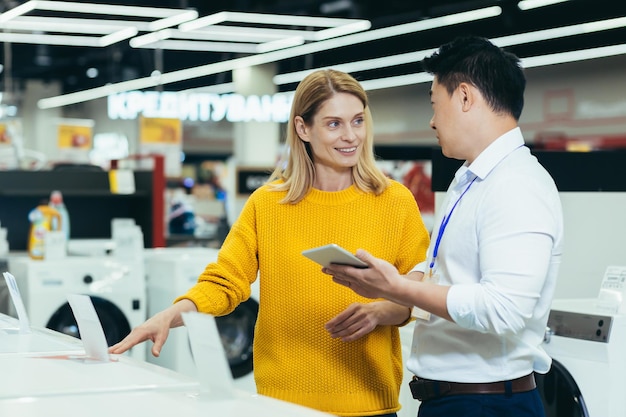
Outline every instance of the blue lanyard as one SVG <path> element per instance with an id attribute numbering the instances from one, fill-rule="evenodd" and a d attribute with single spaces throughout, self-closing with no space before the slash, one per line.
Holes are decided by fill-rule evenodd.
<path id="1" fill-rule="evenodd" d="M 432 270 L 435 264 L 435 261 L 438 254 L 438 251 L 441 240 L 446 227 L 452 215 L 454 210 L 458 204 L 461 199 L 469 189 L 476 179 L 478 177 L 474 177 L 472 180 L 458 198 L 449 213 L 443 217 L 441 225 L 439 229 L 433 252 L 433 256 L 432 260 L 430 264 L 430 274 L 432 277 Z"/>

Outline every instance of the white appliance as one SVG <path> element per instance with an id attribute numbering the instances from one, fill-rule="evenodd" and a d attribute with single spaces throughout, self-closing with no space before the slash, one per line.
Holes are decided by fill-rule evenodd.
<path id="1" fill-rule="evenodd" d="M 21 354 L 32 354 L 52 352 L 79 354 L 84 354 L 84 349 L 81 341 L 73 337 L 45 328 L 32 328 L 27 332 L 21 332 L 19 321 L 15 318 L 4 314 L 0 314 L 0 355 Z"/>
<path id="2" fill-rule="evenodd" d="M 145 261 L 149 317 L 171 305 L 175 298 L 183 294 L 196 283 L 199 276 L 204 270 L 207 264 L 217 260 L 218 249 L 199 247 L 190 247 L 186 248 L 164 248 L 146 249 L 144 256 Z M 254 331 L 259 304 L 259 279 L 253 284 L 251 298 L 239 305 L 230 315 L 215 318 L 234 379 L 234 384 L 237 388 L 252 392 L 257 392 L 253 376 L 252 350 Z M 146 342 L 147 353 L 146 357 L 148 361 L 191 376 L 198 376 L 193 359 L 186 329 L 181 327 L 172 330 L 158 358 L 149 353 L 153 343 Z"/>
<path id="3" fill-rule="evenodd" d="M 626 415 L 626 355 L 623 350 L 626 345 L 626 318 L 624 314 L 609 310 L 598 297 L 586 299 L 560 299 L 553 302 L 543 347 L 553 359 L 553 367 L 547 375 L 537 375 L 537 382 L 546 410 L 546 417 L 622 417 Z"/>
<path id="4" fill-rule="evenodd" d="M 26 401 L 22 398 L 0 399 L 0 415 L 5 416 L 36 417 L 85 417 L 136 416 L 169 417 L 178 415 L 188 417 L 203 417 L 210 416 L 233 417 L 251 416 L 260 417 L 327 417 L 331 415 L 294 404 L 240 390 L 236 390 L 234 398 L 219 398 L 208 392 L 180 389 L 156 389 L 152 390 L 138 390 L 116 393 L 87 393 L 79 395 L 60 395 L 30 398 Z"/>
<path id="5" fill-rule="evenodd" d="M 0 415 L 28 417 L 32 416 L 63 417 L 129 415 L 171 416 L 181 413 L 189 417 L 204 416 L 208 413 L 234 417 L 253 414 L 260 417 L 284 416 L 289 417 L 322 417 L 326 414 L 297 405 L 262 396 L 231 387 L 223 389 L 223 378 L 231 378 L 225 355 L 221 357 L 223 372 L 211 372 L 216 361 L 205 361 L 200 365 L 210 370 L 202 370 L 203 381 L 182 374 L 159 366 L 125 356 L 111 355 L 110 361 L 98 362 L 86 359 L 83 352 L 66 352 L 51 351 L 38 353 L 18 352 L 0 354 L 0 368 L 4 372 L 0 382 Z M 70 347 L 79 344 L 79 340 L 61 333 L 32 327 L 32 333 L 11 332 L 18 329 L 17 320 L 0 314 L 0 337 L 5 330 L 9 331 L 5 339 L 28 340 L 35 333 L 40 340 L 66 342 Z M 220 338 L 215 327 L 213 339 Z M 199 347 L 206 341 L 201 338 Z M 216 340 L 220 350 L 223 346 Z"/>
<path id="6" fill-rule="evenodd" d="M 79 337 L 76 321 L 67 300 L 67 295 L 72 293 L 90 295 L 101 323 L 109 346 L 119 341 L 129 333 L 131 329 L 143 323 L 146 318 L 146 291 L 143 259 L 134 260 L 117 258 L 112 256 L 73 256 L 52 260 L 34 260 L 26 256 L 9 256 L 9 271 L 15 276 L 31 325 L 35 327 L 44 327 L 74 336 Z M 139 360 L 145 360 L 145 350 L 142 346 L 132 348 L 127 354 Z"/>
<path id="7" fill-rule="evenodd" d="M 54 351 L 45 353 L 17 354 L 0 354 L 0 367 L 4 375 L 0 380 L 0 399 L 45 397 L 59 395 L 74 395 L 104 392 L 125 392 L 137 390 L 150 390 L 158 388 L 180 388 L 193 389 L 199 386 L 198 381 L 191 377 L 126 356 L 112 355 L 112 360 L 105 362 L 98 362 L 86 359 L 84 354 L 64 354 Z M 68 403 L 65 409 L 72 409 L 72 404 Z"/>

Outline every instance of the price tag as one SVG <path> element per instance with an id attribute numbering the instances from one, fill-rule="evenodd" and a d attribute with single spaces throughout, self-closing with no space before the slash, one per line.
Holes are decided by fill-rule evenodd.
<path id="1" fill-rule="evenodd" d="M 19 322 L 19 327 L 20 333 L 31 333 L 29 319 L 18 287 L 15 278 L 12 274 L 8 272 L 4 272 L 3 274 L 13 303 L 15 307 L 17 314 Z"/>
<path id="2" fill-rule="evenodd" d="M 136 191 L 134 179 L 134 175 L 133 171 L 129 170 L 109 170 L 109 175 L 110 191 L 115 194 L 132 194 Z"/>

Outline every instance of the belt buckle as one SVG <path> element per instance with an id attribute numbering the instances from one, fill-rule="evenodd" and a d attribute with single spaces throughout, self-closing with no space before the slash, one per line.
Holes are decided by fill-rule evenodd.
<path id="1" fill-rule="evenodd" d="M 422 402 L 427 395 L 425 385 L 425 381 L 421 380 L 417 378 L 413 378 L 409 383 L 409 385 L 413 398 Z"/>
<path id="2" fill-rule="evenodd" d="M 447 395 L 451 390 L 451 386 L 449 383 L 440 381 L 431 381 L 422 379 L 415 377 L 409 384 L 409 385 L 413 398 L 422 402 Z"/>

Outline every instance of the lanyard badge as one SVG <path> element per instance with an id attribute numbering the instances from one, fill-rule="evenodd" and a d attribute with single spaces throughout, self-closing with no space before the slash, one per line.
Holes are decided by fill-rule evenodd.
<path id="1" fill-rule="evenodd" d="M 422 282 L 426 282 L 436 284 L 439 282 L 439 273 L 433 272 L 441 240 L 449 221 L 456 207 L 462 198 L 473 184 L 477 177 L 474 177 L 458 198 L 448 214 L 444 216 L 438 232 L 433 251 L 433 256 L 429 266 L 429 270 L 423 276 Z M 430 320 L 431 313 L 417 307 L 413 307 L 412 312 L 412 316 L 419 319 L 427 321 Z"/>

